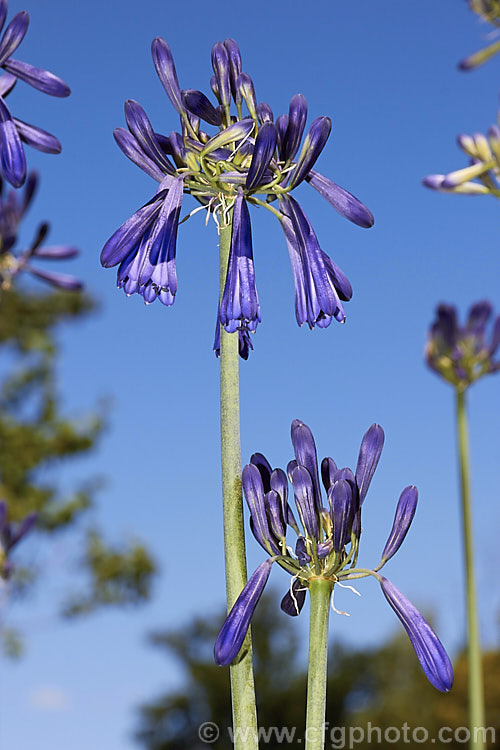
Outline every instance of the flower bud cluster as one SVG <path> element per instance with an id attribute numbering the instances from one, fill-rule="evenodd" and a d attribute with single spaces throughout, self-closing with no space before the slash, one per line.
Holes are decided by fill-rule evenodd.
<path id="1" fill-rule="evenodd" d="M 70 259 L 76 256 L 79 251 L 75 247 L 68 245 L 56 245 L 48 246 L 43 244 L 49 230 L 49 224 L 45 222 L 40 225 L 30 246 L 26 249 L 18 252 L 15 247 L 17 240 L 18 227 L 31 203 L 38 183 L 38 176 L 34 173 L 29 173 L 22 193 L 14 190 L 4 191 L 4 186 L 0 178 L 0 289 L 9 289 L 12 285 L 14 278 L 21 272 L 27 272 L 59 289 L 70 291 L 80 290 L 83 286 L 79 280 L 69 275 L 47 270 L 32 265 L 32 260 L 46 260 L 53 261 Z"/>
<path id="2" fill-rule="evenodd" d="M 446 174 L 436 174 L 425 177 L 422 183 L 427 187 L 442 192 L 475 195 L 491 195 L 500 199 L 500 128 L 497 123 L 490 127 L 487 136 L 479 133 L 472 135 L 460 134 L 457 138 L 458 145 L 469 159 L 469 166 Z M 500 125 L 500 112 L 498 121 Z"/>

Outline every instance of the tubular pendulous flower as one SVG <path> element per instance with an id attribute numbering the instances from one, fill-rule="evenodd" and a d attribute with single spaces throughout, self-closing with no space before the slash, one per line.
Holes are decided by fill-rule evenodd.
<path id="1" fill-rule="evenodd" d="M 340 213 L 359 227 L 372 227 L 374 219 L 371 213 L 356 197 L 313 169 L 329 137 L 331 126 L 329 117 L 317 117 L 306 132 L 307 105 L 303 95 L 296 95 L 291 100 L 288 114 L 275 118 L 269 105 L 257 102 L 252 78 L 242 70 L 241 54 L 235 41 L 216 42 L 212 50 L 212 90 L 217 100 L 216 105 L 202 92 L 191 89 L 181 90 L 170 49 L 164 39 L 156 38 L 151 45 L 155 68 L 168 97 L 180 117 L 181 131 L 162 136 L 154 130 L 145 112 L 137 102 L 130 100 L 125 103 L 125 116 L 128 129 L 118 128 L 114 131 L 115 141 L 128 158 L 159 183 L 156 194 L 113 234 L 102 249 L 101 260 L 104 267 L 118 266 L 118 285 L 128 295 L 139 292 L 147 304 L 158 298 L 167 306 L 173 304 L 177 288 L 175 266 L 177 230 L 184 193 L 192 195 L 219 225 L 227 225 L 227 216 L 232 215 L 232 236 L 226 278 L 217 321 L 228 332 L 240 331 L 245 342 L 239 349 L 249 356 L 249 332 L 254 332 L 261 319 L 254 268 L 249 205 L 266 208 L 279 219 L 288 245 L 295 284 L 296 316 L 299 325 L 327 327 L 333 318 L 341 322 L 345 320 L 344 303 L 351 298 L 352 288 L 344 274 L 322 250 L 309 221 L 291 193 L 301 182 L 307 182 Z M 206 132 L 202 122 L 218 130 L 214 133 Z"/>
<path id="2" fill-rule="evenodd" d="M 75 257 L 79 252 L 75 247 L 67 245 L 44 246 L 43 243 L 49 231 L 49 223 L 44 223 L 40 225 L 31 245 L 26 249 L 19 252 L 15 251 L 14 246 L 17 240 L 17 230 L 20 223 L 33 198 L 37 186 L 38 178 L 34 172 L 28 175 L 22 196 L 17 191 L 11 190 L 5 192 L 0 178 L 0 289 L 9 289 L 13 280 L 20 272 L 25 271 L 57 288 L 70 291 L 76 291 L 82 288 L 81 282 L 77 279 L 68 275 L 45 270 L 32 265 L 32 260 L 63 260 Z"/>
<path id="3" fill-rule="evenodd" d="M 26 11 L 22 11 L 15 15 L 6 28 L 0 41 L 0 66 L 6 73 L 0 77 L 0 172 L 7 181 L 17 188 L 24 184 L 26 177 L 26 158 L 24 153 L 23 142 L 45 153 L 60 153 L 61 145 L 57 138 L 43 130 L 13 117 L 5 101 L 5 97 L 10 94 L 18 79 L 22 80 L 42 92 L 57 97 L 67 97 L 71 92 L 66 83 L 49 71 L 39 69 L 29 64 L 12 58 L 27 32 L 30 17 Z M 7 12 L 7 0 L 0 0 L 0 32 L 5 24 Z"/>
<path id="4" fill-rule="evenodd" d="M 416 486 L 406 487 L 401 494 L 396 510 L 393 526 L 383 551 L 380 563 L 372 570 L 358 568 L 357 563 L 361 530 L 361 509 L 382 451 L 384 436 L 382 428 L 374 423 L 363 436 L 355 472 L 348 468 L 339 468 L 330 456 L 321 461 L 321 477 L 328 501 L 326 509 L 323 504 L 315 443 L 310 428 L 299 420 L 293 420 L 291 431 L 295 457 L 288 465 L 287 472 L 294 492 L 298 521 L 288 503 L 288 484 L 286 474 L 280 469 L 273 469 L 261 453 L 254 454 L 242 474 L 243 489 L 250 512 L 250 524 L 253 535 L 269 556 L 252 575 L 229 614 L 218 636 L 214 651 L 217 665 L 229 665 L 236 657 L 243 643 L 251 618 L 269 577 L 271 566 L 275 562 L 292 576 L 291 584 L 281 603 L 282 610 L 293 617 L 300 613 L 311 578 L 324 578 L 342 586 L 343 582 L 373 575 L 379 582 L 386 598 L 404 626 L 427 678 L 435 687 L 444 692 L 451 688 L 453 680 L 452 668 L 444 647 L 421 614 L 395 586 L 378 572 L 399 549 L 409 529 L 415 513 L 418 496 Z M 287 527 L 291 527 L 298 538 L 293 552 L 287 539 Z"/>
<path id="5" fill-rule="evenodd" d="M 493 313 L 492 304 L 486 300 L 474 304 L 469 311 L 467 322 L 464 326 L 459 326 L 456 309 L 452 305 L 440 304 L 436 311 L 436 319 L 431 326 L 425 352 L 426 361 L 430 368 L 457 388 L 462 391 L 485 374 L 497 372 L 500 368 L 500 361 L 494 359 L 500 343 L 500 315 L 495 318 L 489 341 L 486 337 L 486 329 Z"/>

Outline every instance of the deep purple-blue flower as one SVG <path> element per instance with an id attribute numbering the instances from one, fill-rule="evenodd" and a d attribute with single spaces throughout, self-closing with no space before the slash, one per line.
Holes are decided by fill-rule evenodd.
<path id="1" fill-rule="evenodd" d="M 351 285 L 343 273 L 322 249 L 309 221 L 291 192 L 303 182 L 307 182 L 333 205 L 336 210 L 358 226 L 367 228 L 373 225 L 373 215 L 356 197 L 313 169 L 329 137 L 332 123 L 328 117 L 317 117 L 306 131 L 307 103 L 300 93 L 291 98 L 288 114 L 275 118 L 269 104 L 257 101 L 253 79 L 243 70 L 240 49 L 232 38 L 216 43 L 211 52 L 213 72 L 210 83 L 216 102 L 197 89 L 181 89 L 170 48 L 162 38 L 156 38 L 152 45 L 153 61 L 160 80 L 180 120 L 180 131 L 164 135 L 154 129 L 142 107 L 136 101 L 128 101 L 125 106 L 127 129 L 117 128 L 114 133 L 116 142 L 125 155 L 159 184 L 155 195 L 113 234 L 102 251 L 101 262 L 106 267 L 118 266 L 118 285 L 128 295 L 139 293 L 148 304 L 158 298 L 167 306 L 174 303 L 177 287 L 175 268 L 175 242 L 183 194 L 190 194 L 220 227 L 232 216 L 232 237 L 224 289 L 216 323 L 228 332 L 240 332 L 240 352 L 248 357 L 250 336 L 261 320 L 254 268 L 249 206 L 265 207 L 279 219 L 288 245 L 295 284 L 296 316 L 299 325 L 327 327 L 333 318 L 341 322 L 345 320 L 344 303 L 352 297 Z M 217 334 L 213 349 L 219 350 Z M 160 272 L 154 271 L 157 264 L 163 265 Z"/>
<path id="2" fill-rule="evenodd" d="M 250 524 L 253 535 L 269 556 L 257 569 L 242 591 L 219 633 L 215 646 L 215 660 L 218 665 L 229 665 L 236 657 L 244 641 L 251 619 L 268 579 L 274 561 L 292 576 L 289 589 L 281 603 L 281 609 L 290 616 L 297 616 L 303 607 L 310 579 L 319 577 L 331 580 L 334 585 L 372 575 L 378 580 L 386 598 L 404 625 L 424 672 L 435 687 L 445 692 L 451 688 L 453 677 L 450 661 L 441 643 L 421 614 L 393 585 L 378 572 L 399 549 L 410 527 L 416 508 L 418 494 L 415 486 L 405 487 L 399 499 L 392 528 L 384 548 L 380 562 L 373 570 L 357 567 L 361 527 L 361 509 L 381 454 L 385 435 L 379 425 L 373 424 L 363 436 L 355 473 L 348 467 L 339 468 L 332 458 L 326 456 L 321 463 L 321 478 L 327 494 L 327 508 L 322 499 L 315 442 L 309 427 L 299 420 L 293 420 L 291 433 L 295 456 L 288 464 L 287 471 L 293 490 L 299 520 L 298 524 L 289 505 L 286 476 L 281 469 L 273 469 L 265 457 L 259 453 L 254 454 L 242 474 L 242 485 L 250 513 Z M 291 527 L 297 536 L 295 547 L 287 541 L 287 531 Z"/>
<path id="3" fill-rule="evenodd" d="M 461 391 L 465 389 L 485 374 L 494 373 L 500 369 L 500 361 L 496 356 L 500 341 L 500 314 L 495 317 L 492 324 L 493 308 L 489 301 L 484 300 L 473 304 L 469 311 L 467 321 L 463 326 L 459 325 L 456 308 L 447 304 L 441 304 L 437 307 L 435 319 L 431 326 L 425 350 L 426 361 L 430 368 Z"/>
<path id="4" fill-rule="evenodd" d="M 388 580 L 380 575 L 380 584 L 385 597 L 405 628 L 422 667 L 429 681 L 440 691 L 447 692 L 451 689 L 453 682 L 453 669 L 446 651 L 438 638 L 423 616 L 405 596 Z"/>
<path id="5" fill-rule="evenodd" d="M 418 492 L 416 486 L 409 486 L 404 489 L 400 496 L 396 510 L 393 526 L 384 548 L 382 555 L 382 560 L 387 561 L 394 556 L 402 544 L 412 522 L 416 509 L 418 498 Z"/>
<path id="6" fill-rule="evenodd" d="M 273 560 L 267 559 L 258 566 L 232 608 L 221 630 L 215 646 L 215 660 L 218 665 L 229 664 L 234 660 L 240 650 L 250 623 L 253 612 L 263 592 L 269 576 Z"/>
<path id="7" fill-rule="evenodd" d="M 18 79 L 47 94 L 58 97 L 67 97 L 70 93 L 70 89 L 61 79 L 48 71 L 40 69 L 12 57 L 21 43 L 27 31 L 30 17 L 26 11 L 20 11 L 7 25 L 0 40 L 0 66 L 6 73 L 0 77 L 0 171 L 3 177 L 16 188 L 22 186 L 26 178 L 26 159 L 23 146 L 23 142 L 45 153 L 60 153 L 61 146 L 57 138 L 43 130 L 13 117 L 5 101 L 5 97 L 9 95 Z M 4 28 L 7 12 L 7 0 L 0 0 L 0 31 Z"/>
<path id="8" fill-rule="evenodd" d="M 31 263 L 35 260 L 47 260 L 52 261 L 72 259 L 80 252 L 72 245 L 43 245 L 49 230 L 49 223 L 42 223 L 39 227 L 31 244 L 25 249 L 19 251 L 15 247 L 17 240 L 18 227 L 31 203 L 37 187 L 38 179 L 36 173 L 29 174 L 22 192 L 11 190 L 5 191 L 3 183 L 0 178 L 0 288 L 8 289 L 17 275 L 21 272 L 27 272 L 57 288 L 70 291 L 80 290 L 83 286 L 79 280 L 69 275 L 47 270 Z"/>

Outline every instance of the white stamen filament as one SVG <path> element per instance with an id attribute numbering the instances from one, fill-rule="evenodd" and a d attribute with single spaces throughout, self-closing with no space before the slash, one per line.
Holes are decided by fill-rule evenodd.
<path id="1" fill-rule="evenodd" d="M 343 584 L 337 581 L 337 585 L 340 587 L 348 589 L 355 593 L 357 595 L 361 597 L 361 593 L 352 586 L 351 585 Z"/>
<path id="2" fill-rule="evenodd" d="M 228 161 L 231 161 L 238 151 L 242 146 L 250 137 L 250 136 L 253 131 L 253 129 L 252 129 L 245 135 L 241 141 L 239 141 L 235 148 L 228 158 Z"/>
<path id="3" fill-rule="evenodd" d="M 337 614 L 345 616 L 350 617 L 350 613 L 345 611 L 339 610 L 334 606 L 334 602 L 335 586 L 332 593 L 331 606 L 332 610 Z M 348 589 L 354 592 L 356 595 L 361 596 L 361 593 L 354 588 L 353 586 L 341 583 L 337 581 L 335 585 L 341 586 L 340 587 Z"/>
<path id="4" fill-rule="evenodd" d="M 293 585 L 294 581 L 299 577 L 297 576 L 293 576 L 291 580 L 289 591 L 291 597 L 293 601 L 293 602 L 298 615 L 300 611 L 299 609 L 297 600 L 293 591 Z"/>
<path id="5" fill-rule="evenodd" d="M 300 614 L 300 610 L 298 606 L 298 603 L 293 590 L 293 585 L 294 581 L 299 579 L 299 575 L 296 575 L 292 577 L 289 590 L 290 595 L 294 603 L 297 614 Z M 307 586 L 297 590 L 299 591 L 303 591 L 307 590 Z"/>

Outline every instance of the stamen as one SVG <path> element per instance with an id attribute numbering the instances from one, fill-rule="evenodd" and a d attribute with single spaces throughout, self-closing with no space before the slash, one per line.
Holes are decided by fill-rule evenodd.
<path id="1" fill-rule="evenodd" d="M 200 206 L 194 209 L 189 213 L 182 218 L 179 222 L 179 226 L 180 225 L 186 222 L 187 220 L 200 211 L 204 210 L 208 210 L 210 206 L 210 204 L 206 205 L 208 206 Z M 207 216 L 206 223 L 208 223 L 208 218 Z"/>
<path id="2" fill-rule="evenodd" d="M 205 222 L 205 226 L 208 226 L 208 222 L 209 223 L 212 206 L 215 200 L 215 197 L 210 200 L 210 201 L 208 205 L 206 206 L 207 210 L 207 214 Z M 215 212 L 215 206 L 214 208 L 214 214 Z"/>
<path id="3" fill-rule="evenodd" d="M 334 612 L 340 615 L 350 617 L 350 615 L 348 612 L 339 610 L 334 606 L 334 595 L 335 589 L 333 589 L 331 601 L 331 607 L 333 611 Z"/>
<path id="4" fill-rule="evenodd" d="M 220 223 L 218 217 L 218 209 L 220 208 L 220 204 L 216 207 L 215 207 L 212 215 L 217 228 L 217 232 L 220 237 Z"/>
<path id="5" fill-rule="evenodd" d="M 361 597 L 361 593 L 352 586 L 351 585 L 343 584 L 338 581 L 337 580 L 337 585 L 343 588 L 349 589 L 357 595 Z"/>
<path id="6" fill-rule="evenodd" d="M 215 207 L 211 215 L 216 225 L 218 234 L 220 234 L 220 228 L 217 216 L 217 208 Z"/>
<path id="7" fill-rule="evenodd" d="M 336 613 L 345 616 L 350 617 L 350 613 L 343 611 L 337 609 L 334 605 L 335 586 L 332 593 L 331 606 L 332 610 Z M 335 585 L 337 585 L 343 588 L 349 589 L 359 596 L 361 596 L 360 592 L 356 590 L 353 586 L 341 583 L 337 580 Z"/>
<path id="8" fill-rule="evenodd" d="M 297 600 L 293 591 L 293 584 L 296 579 L 298 579 L 298 575 L 292 577 L 290 584 L 289 592 L 294 604 L 296 610 L 298 615 L 300 612 Z"/>
<path id="9" fill-rule="evenodd" d="M 224 226 L 229 223 L 227 218 L 230 211 L 234 204 L 234 200 L 229 204 L 224 200 L 224 196 L 222 196 L 222 200 L 219 204 L 219 208 L 222 207 L 222 213 L 224 221 Z M 218 230 L 220 229 L 220 225 L 218 221 L 216 221 Z"/>
<path id="10" fill-rule="evenodd" d="M 293 576 L 291 580 L 290 585 L 289 592 L 295 606 L 295 608 L 297 612 L 297 614 L 300 614 L 300 610 L 298 606 L 298 603 L 293 590 L 293 585 L 294 581 L 299 579 L 299 575 L 298 574 L 294 576 Z M 307 586 L 297 590 L 299 591 L 303 591 L 307 590 Z"/>
<path id="11" fill-rule="evenodd" d="M 235 156 L 238 151 L 242 146 L 250 137 L 250 136 L 253 131 L 254 130 L 250 130 L 238 143 L 238 144 L 228 158 L 229 162 Z"/>

